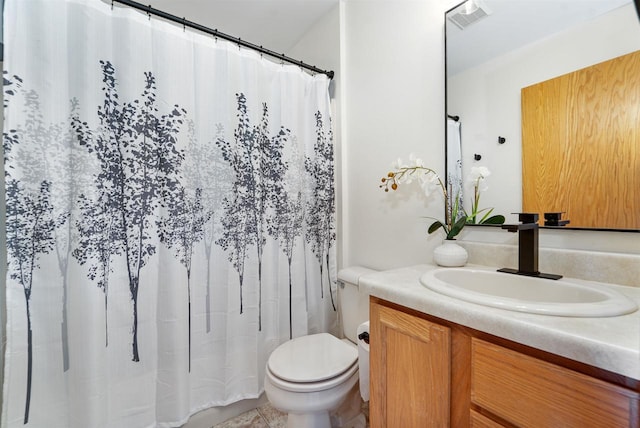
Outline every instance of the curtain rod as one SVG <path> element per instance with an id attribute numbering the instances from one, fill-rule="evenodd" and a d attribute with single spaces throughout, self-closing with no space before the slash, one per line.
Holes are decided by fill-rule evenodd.
<path id="1" fill-rule="evenodd" d="M 316 67 L 294 59 L 287 56 L 235 37 L 185 19 L 151 7 L 151 5 L 146 6 L 140 3 L 130 0 L 111 0 L 112 7 L 114 3 L 119 3 L 144 12 L 150 15 L 154 15 L 175 23 L 209 34 L 259 52 L 311 71 L 318 73 L 327 75 L 330 79 L 334 79 L 334 71 L 323 70 Z"/>

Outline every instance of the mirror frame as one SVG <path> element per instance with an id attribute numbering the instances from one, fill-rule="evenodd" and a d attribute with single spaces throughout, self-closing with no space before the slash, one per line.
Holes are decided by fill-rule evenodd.
<path id="1" fill-rule="evenodd" d="M 448 130 L 447 121 L 449 117 L 448 108 L 448 85 L 447 62 L 447 15 L 460 6 L 469 0 L 463 0 L 444 12 L 444 24 L 443 29 L 444 35 L 443 39 L 444 43 L 444 105 L 445 109 L 444 122 L 445 137 L 444 142 L 444 162 L 445 160 L 444 171 L 445 177 L 448 177 Z M 605 228 L 568 227 L 562 226 L 548 226 L 540 225 L 540 228 L 554 230 L 583 231 L 597 231 L 612 232 L 635 233 L 640 233 L 640 229 L 627 229 Z M 482 227 L 500 227 L 500 225 L 482 224 L 466 224 L 465 227 L 471 226 Z M 640 0 L 633 0 L 633 1 L 640 22 Z M 447 213 L 444 214 L 446 218 Z"/>

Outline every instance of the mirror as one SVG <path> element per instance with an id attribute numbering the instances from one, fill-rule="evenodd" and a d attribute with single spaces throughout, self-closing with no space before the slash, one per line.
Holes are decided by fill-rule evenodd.
<path id="1" fill-rule="evenodd" d="M 469 0 L 446 12 L 446 110 L 448 115 L 458 117 L 462 182 L 473 166 L 485 166 L 492 172 L 486 183 L 489 188 L 482 192 L 481 207 L 494 207 L 494 213 L 506 215 L 508 224 L 517 222 L 517 216 L 510 214 L 523 210 L 523 190 L 521 89 L 640 50 L 640 23 L 632 0 Z M 555 189 L 524 189 L 536 192 L 573 192 L 583 197 L 584 205 L 571 207 L 573 211 L 629 210 L 629 200 L 640 203 L 640 187 L 637 182 L 620 184 L 624 197 L 615 198 L 616 207 L 610 202 L 597 207 L 589 197 L 591 189 L 560 186 Z M 621 230 L 639 231 L 640 226 L 621 227 L 598 219 L 592 225 L 581 226 L 570 223 L 562 228 Z M 632 138 L 636 158 L 626 162 L 636 171 L 640 171 L 640 140 Z M 447 150 L 447 173 L 457 166 L 449 144 Z M 573 162 L 574 166 L 584 163 L 583 177 L 589 174 L 593 167 L 583 162 Z M 447 140 L 452 141 L 452 123 L 450 119 L 447 128 Z M 636 100 L 635 123 L 640 124 L 640 109 Z M 621 165 L 607 165 L 613 176 Z M 541 155 L 538 168 L 543 169 L 547 166 Z M 631 214 L 640 222 L 640 215 L 637 210 Z M 470 199 L 467 188 L 464 199 L 467 204 Z M 548 124 L 539 123 L 535 126 L 544 129 Z M 567 211 L 563 206 L 553 211 Z M 572 151 L 573 140 L 567 150 Z"/>

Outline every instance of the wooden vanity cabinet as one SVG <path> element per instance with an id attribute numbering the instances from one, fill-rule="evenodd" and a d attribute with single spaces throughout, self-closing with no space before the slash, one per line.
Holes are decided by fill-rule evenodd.
<path id="1" fill-rule="evenodd" d="M 371 428 L 393 427 L 476 427 L 485 428 L 508 427 L 573 427 L 578 428 L 625 427 L 640 428 L 640 382 L 474 330 L 372 297 L 370 308 L 370 368 L 371 372 L 370 423 Z"/>

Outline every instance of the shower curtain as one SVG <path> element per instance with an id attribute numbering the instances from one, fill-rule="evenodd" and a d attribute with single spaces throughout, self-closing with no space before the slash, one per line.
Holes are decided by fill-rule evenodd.
<path id="1" fill-rule="evenodd" d="M 7 325 L 1 426 L 6 427 L 138 427 L 179 426 L 198 410 L 259 396 L 262 390 L 266 358 L 279 343 L 299 335 L 336 330 L 333 138 L 327 76 L 306 74 L 299 67 L 274 63 L 244 48 L 158 20 L 133 10 L 93 0 L 9 0 L 5 2 L 4 122 L 3 145 L 5 173 L 7 272 L 5 284 Z"/>
<path id="2" fill-rule="evenodd" d="M 463 208 L 463 189 L 462 166 L 461 133 L 461 125 L 459 121 L 447 117 L 447 181 L 449 192 L 449 197 L 451 201 L 449 206 L 452 207 L 457 198 L 459 207 Z M 462 209 L 459 214 L 463 215 Z"/>

